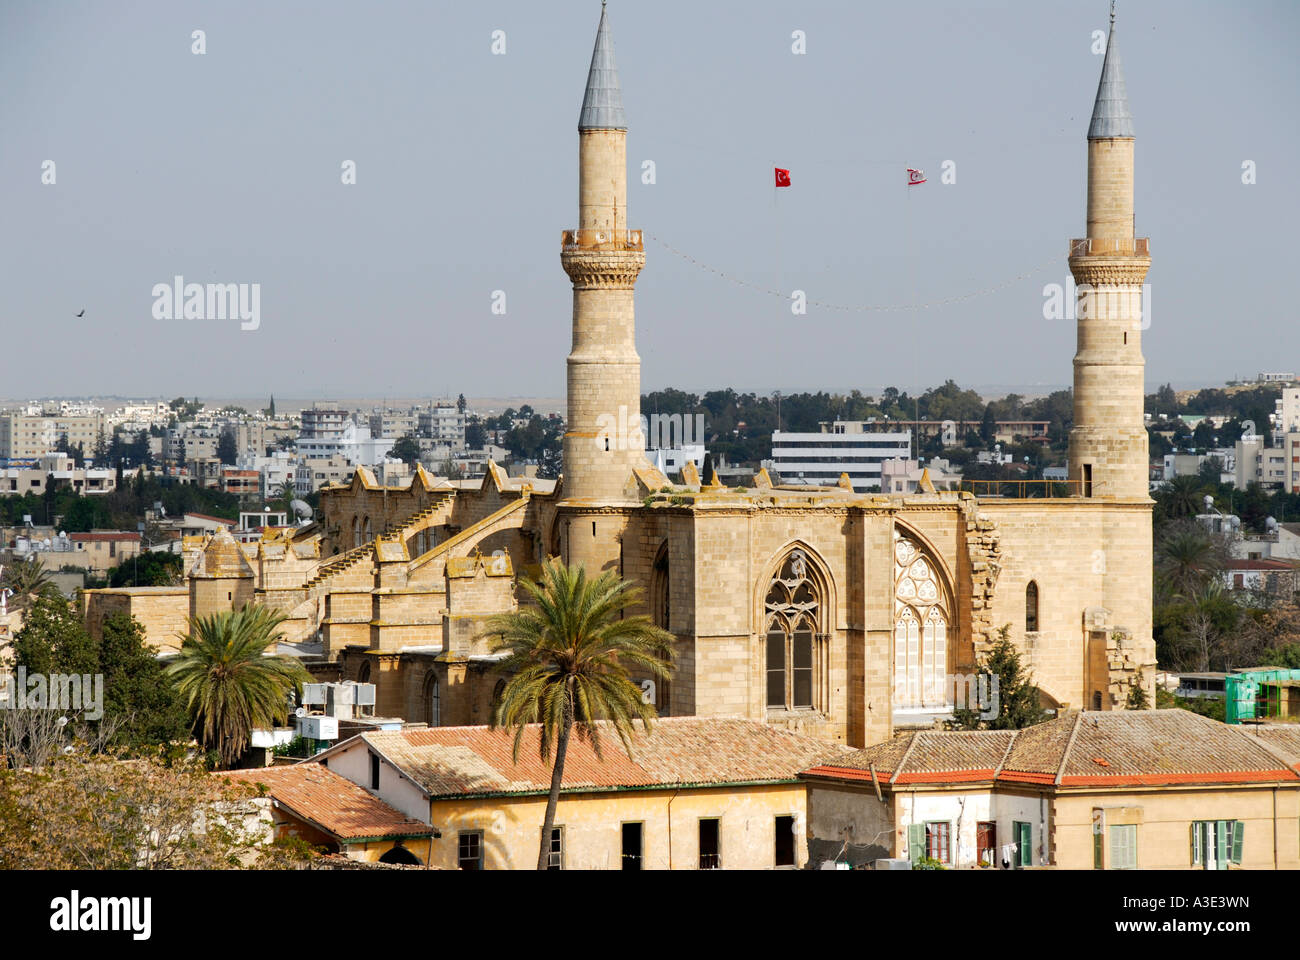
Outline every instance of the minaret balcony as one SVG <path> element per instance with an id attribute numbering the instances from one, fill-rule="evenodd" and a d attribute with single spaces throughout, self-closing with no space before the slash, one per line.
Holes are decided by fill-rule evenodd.
<path id="1" fill-rule="evenodd" d="M 586 229 L 565 230 L 562 234 L 562 251 L 644 251 L 643 232 L 638 230 L 592 228 Z"/>
<path id="2" fill-rule="evenodd" d="M 1083 238 L 1070 240 L 1069 257 L 1105 256 L 1149 258 L 1149 238 Z"/>

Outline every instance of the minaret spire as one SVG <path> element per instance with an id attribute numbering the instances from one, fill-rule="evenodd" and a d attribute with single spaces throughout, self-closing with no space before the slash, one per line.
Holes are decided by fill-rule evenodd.
<path id="1" fill-rule="evenodd" d="M 1115 3 L 1111 1 L 1110 26 L 1103 66 L 1088 134 L 1088 139 L 1131 138 L 1135 136 L 1132 116 L 1129 109 L 1120 53 L 1117 43 L 1115 23 Z"/>
<path id="2" fill-rule="evenodd" d="M 615 57 L 614 47 L 604 0 L 602 0 L 602 11 L 588 76 L 588 80 L 579 122 L 579 130 L 611 129 L 626 130 L 627 126 Z"/>

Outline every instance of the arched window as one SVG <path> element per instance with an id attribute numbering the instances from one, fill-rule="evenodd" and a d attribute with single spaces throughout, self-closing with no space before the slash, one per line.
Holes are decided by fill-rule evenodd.
<path id="1" fill-rule="evenodd" d="M 823 658 L 818 642 L 823 600 L 821 587 L 814 578 L 807 555 L 801 548 L 790 553 L 771 582 L 765 601 L 766 625 L 765 650 L 766 672 L 766 704 L 769 709 L 820 709 L 820 685 L 816 681 L 817 667 Z"/>
<path id="2" fill-rule="evenodd" d="M 1039 631 L 1039 590 L 1036 581 L 1030 581 L 1026 588 L 1026 632 L 1032 633 Z"/>
<path id="3" fill-rule="evenodd" d="M 369 683 L 371 676 L 371 664 L 368 660 L 364 660 L 361 664 L 358 670 L 358 683 Z"/>
<path id="4" fill-rule="evenodd" d="M 670 619 L 671 589 L 669 574 L 668 548 L 666 541 L 658 551 L 653 566 L 651 585 L 651 615 L 656 626 L 668 630 Z"/>
<path id="5" fill-rule="evenodd" d="M 369 543 L 373 538 L 371 523 L 370 519 L 367 515 L 364 519 L 364 537 L 362 541 L 364 543 Z"/>
<path id="6" fill-rule="evenodd" d="M 895 632 L 894 636 L 895 666 L 894 705 L 896 710 L 940 710 L 949 708 L 948 657 L 947 631 L 951 621 L 949 604 L 934 562 L 925 556 L 917 543 L 895 532 Z"/>
<path id="7" fill-rule="evenodd" d="M 358 516 L 354 516 L 353 525 L 353 546 L 358 548 L 362 543 L 362 529 L 361 518 Z"/>
<path id="8" fill-rule="evenodd" d="M 440 725 L 440 691 L 438 679 L 435 673 L 430 672 L 425 682 L 424 689 L 424 699 L 426 710 L 426 722 L 431 727 L 436 727 Z"/>

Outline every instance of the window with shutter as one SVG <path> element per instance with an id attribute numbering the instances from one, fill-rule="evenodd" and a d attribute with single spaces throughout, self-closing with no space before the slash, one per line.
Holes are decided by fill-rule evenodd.
<path id="1" fill-rule="evenodd" d="M 908 855 L 911 862 L 915 863 L 926 855 L 926 825 L 922 823 L 908 825 Z"/>
<path id="2" fill-rule="evenodd" d="M 1033 862 L 1032 855 L 1032 825 L 1027 822 L 1017 822 L 1014 826 L 1017 845 L 1017 866 L 1032 866 Z"/>
<path id="3" fill-rule="evenodd" d="M 1137 844 L 1136 824 L 1122 824 L 1110 826 L 1110 869 L 1137 869 L 1137 864 L 1136 848 Z"/>
<path id="4" fill-rule="evenodd" d="M 1244 838 L 1244 822 L 1240 821 L 1232 821 L 1231 859 L 1234 864 L 1240 865 L 1242 861 Z"/>

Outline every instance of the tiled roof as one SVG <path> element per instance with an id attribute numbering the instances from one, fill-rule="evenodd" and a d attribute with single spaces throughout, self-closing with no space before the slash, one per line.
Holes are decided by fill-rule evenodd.
<path id="1" fill-rule="evenodd" d="M 1014 731 L 966 731 L 960 732 L 917 731 L 902 734 L 888 741 L 840 757 L 808 773 L 858 779 L 850 773 L 868 771 L 874 763 L 878 781 L 886 783 L 948 782 L 992 779 L 1015 735 Z"/>
<path id="2" fill-rule="evenodd" d="M 609 723 L 601 722 L 602 759 L 597 758 L 591 745 L 573 736 L 567 749 L 563 787 L 567 791 L 752 782 L 794 781 L 803 769 L 847 752 L 846 748 L 779 730 L 762 723 L 742 719 L 681 717 L 655 720 L 648 735 L 637 725 L 630 759 Z M 531 725 L 525 733 L 517 765 L 512 762 L 513 732 L 479 726 L 438 728 L 362 734 L 364 741 L 434 797 L 474 794 L 512 794 L 545 792 L 550 788 L 551 764 L 539 758 L 539 728 Z"/>
<path id="3" fill-rule="evenodd" d="M 1266 559 L 1229 559 L 1225 565 L 1225 569 L 1232 570 L 1294 570 L 1295 566 L 1291 563 L 1282 560 Z"/>
<path id="4" fill-rule="evenodd" d="M 1300 777 L 1292 766 L 1300 756 L 1300 729 L 1253 733 L 1182 710 L 1080 712 L 1018 731 L 954 732 L 918 732 L 859 751 L 806 771 L 808 775 L 857 780 L 872 761 L 882 782 L 900 784 L 990 781 L 1067 786 L 1132 786 L 1189 783 L 1233 783 L 1295 781 Z"/>
<path id="5" fill-rule="evenodd" d="M 343 842 L 396 837 L 428 836 L 436 831 L 428 824 L 411 819 L 351 781 L 317 763 L 304 762 L 295 765 L 223 772 L 214 775 L 250 784 L 264 784 L 270 796 L 296 816 L 320 827 Z"/>
<path id="6" fill-rule="evenodd" d="M 1288 724 L 1265 724 L 1243 727 L 1243 731 L 1254 737 L 1284 761 L 1294 767 L 1300 764 L 1300 725 Z"/>

